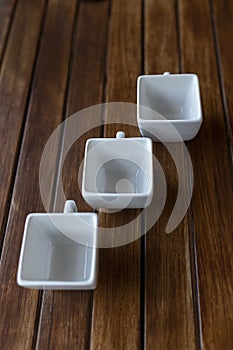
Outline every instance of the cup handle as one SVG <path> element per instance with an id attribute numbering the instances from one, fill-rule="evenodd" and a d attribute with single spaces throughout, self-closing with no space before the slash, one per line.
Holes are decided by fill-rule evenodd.
<path id="1" fill-rule="evenodd" d="M 116 138 L 119 138 L 117 139 L 121 138 L 125 138 L 125 132 L 121 131 L 118 131 L 116 134 Z"/>
<path id="2" fill-rule="evenodd" d="M 65 214 L 71 213 L 78 212 L 78 210 L 76 204 L 74 200 L 67 200 L 65 203 L 63 213 L 64 211 L 64 215 Z"/>

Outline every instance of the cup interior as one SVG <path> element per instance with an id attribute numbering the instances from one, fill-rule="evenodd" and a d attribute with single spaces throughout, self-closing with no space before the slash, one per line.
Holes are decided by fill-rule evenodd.
<path id="1" fill-rule="evenodd" d="M 119 158 L 106 161 L 99 169 L 96 176 L 96 186 L 97 192 L 104 193 L 144 193 L 148 191 L 148 181 L 145 174 L 144 170 L 137 164 L 129 160 Z"/>
<path id="2" fill-rule="evenodd" d="M 47 214 L 37 214 L 37 216 L 31 216 L 28 222 L 24 249 L 22 261 L 22 279 L 33 281 L 70 281 L 68 282 L 84 281 L 89 279 L 91 274 L 93 261 L 93 255 L 94 249 L 87 245 L 83 245 L 75 242 L 65 236 L 62 233 L 65 229 L 70 230 L 70 222 L 69 217 L 65 217 L 64 214 L 56 216 L 62 220 L 62 227 L 59 227 L 59 220 L 54 224 Z"/>
<path id="3" fill-rule="evenodd" d="M 195 119 L 199 115 L 198 110 L 198 82 L 195 75 L 170 75 L 168 76 L 153 76 L 141 77 L 139 88 L 139 105 L 155 110 L 168 120 L 184 120 Z M 150 120 L 155 120 L 160 118 L 156 115 L 142 108 L 140 112 L 140 118 Z"/>
<path id="4" fill-rule="evenodd" d="M 137 194 L 147 193 L 152 180 L 151 175 L 151 153 L 146 140 L 141 139 L 139 142 L 132 139 L 114 139 L 110 140 L 94 140 L 89 143 L 86 154 L 86 162 L 84 182 L 85 190 L 91 192 L 118 194 Z"/>

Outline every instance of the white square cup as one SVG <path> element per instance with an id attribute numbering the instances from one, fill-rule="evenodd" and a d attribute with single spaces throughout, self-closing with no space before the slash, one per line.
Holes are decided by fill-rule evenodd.
<path id="1" fill-rule="evenodd" d="M 87 140 L 85 150 L 84 165 L 82 187 L 82 194 L 87 203 L 94 208 L 100 208 L 110 210 L 130 208 L 143 208 L 149 206 L 153 195 L 153 175 L 152 142 L 149 138 L 134 137 L 132 138 L 125 138 L 124 132 L 118 132 L 115 138 L 95 138 Z"/>
<path id="2" fill-rule="evenodd" d="M 151 137 L 153 141 L 170 142 L 177 142 L 190 140 L 196 136 L 202 124 L 202 113 L 198 77 L 194 74 L 171 74 L 167 72 L 162 75 L 144 75 L 138 77 L 137 86 L 137 119 L 141 134 L 143 136 Z"/>
<path id="3" fill-rule="evenodd" d="M 77 205 L 72 201 L 66 201 L 64 213 L 41 213 L 29 214 L 26 220 L 18 268 L 17 281 L 18 285 L 29 288 L 42 289 L 82 289 L 94 289 L 97 284 L 98 262 L 98 251 L 96 246 L 98 218 L 96 213 L 83 213 L 71 212 L 71 208 L 75 209 Z"/>

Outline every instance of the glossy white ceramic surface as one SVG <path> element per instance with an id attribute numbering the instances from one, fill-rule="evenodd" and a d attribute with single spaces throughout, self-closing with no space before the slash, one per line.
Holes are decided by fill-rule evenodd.
<path id="1" fill-rule="evenodd" d="M 194 74 L 173 74 L 165 73 L 162 75 L 144 75 L 138 77 L 137 88 L 137 118 L 140 131 L 143 136 L 151 137 L 153 141 L 172 142 L 190 140 L 195 137 L 199 130 L 202 123 L 202 116 L 198 77 Z"/>
<path id="2" fill-rule="evenodd" d="M 35 214 L 29 214 L 26 220 L 18 268 L 17 282 L 21 286 L 29 288 L 50 289 L 91 289 L 95 288 L 97 283 L 98 261 L 98 251 L 95 246 L 97 235 L 97 214 L 93 213 L 70 213 L 66 207 L 66 213 L 52 214 L 39 213 Z M 79 242 L 86 242 L 86 244 L 80 244 Z"/>
<path id="3" fill-rule="evenodd" d="M 90 139 L 86 142 L 82 188 L 82 194 L 85 200 L 94 208 L 116 209 L 133 208 L 144 208 L 150 204 L 153 194 L 153 175 L 152 152 L 152 141 L 148 138 L 124 138 L 124 133 L 118 131 L 117 138 L 102 138 Z"/>

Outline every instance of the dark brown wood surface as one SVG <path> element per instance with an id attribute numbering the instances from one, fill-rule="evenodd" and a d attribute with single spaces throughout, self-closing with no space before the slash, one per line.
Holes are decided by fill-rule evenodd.
<path id="1" fill-rule="evenodd" d="M 2 245 L 5 226 L 10 205 L 10 201 L 15 172 L 17 165 L 25 118 L 25 109 L 28 105 L 28 97 L 33 77 L 33 68 L 35 64 L 38 43 L 40 39 L 39 37 L 44 6 L 44 1 L 37 1 L 33 2 L 27 1 L 21 1 L 18 5 L 15 11 L 15 19 L 12 24 L 1 65 L 0 78 L 0 147 L 1 151 L 0 164 L 0 188 L 2 209 L 0 215 L 0 225 L 1 229 L 0 240 Z M 5 20 L 5 31 L 8 24 Z M 2 37 L 2 43 L 5 37 Z M 30 16 L 27 15 L 30 11 Z"/>
<path id="2" fill-rule="evenodd" d="M 183 220 L 177 228 L 170 234 L 165 234 L 165 228 L 174 205 L 177 193 L 178 181 L 175 166 L 164 146 L 160 144 L 154 144 L 154 153 L 162 166 L 168 185 L 168 191 L 166 205 L 160 220 L 146 235 L 145 254 L 145 342 L 147 349 L 195 349 L 199 341 L 195 339 L 194 298 L 192 289 L 190 241 L 188 216 L 187 214 Z M 145 4 L 145 47 L 144 60 L 145 74 L 158 74 L 167 71 L 179 74 L 180 63 L 178 21 L 176 1 L 158 1 L 155 7 L 154 1 L 148 0 Z M 180 164 L 185 170 L 185 159 L 180 155 Z M 179 148 L 174 143 L 173 147 L 179 153 Z M 188 170 L 184 176 L 188 179 Z"/>
<path id="3" fill-rule="evenodd" d="M 12 19 L 13 19 L 16 6 L 16 0 L 2 0 L 0 6 L 1 6 L 0 17 L 0 61 L 1 61 L 3 53 L 5 49 L 7 42 L 8 37 L 11 27 Z"/>
<path id="4" fill-rule="evenodd" d="M 215 23 L 212 19 L 213 15 L 208 1 L 196 1 L 190 9 L 188 1 L 180 1 L 180 17 L 181 39 L 182 71 L 194 71 L 200 76 L 203 106 L 204 122 L 199 138 L 190 143 L 189 148 L 193 163 L 195 175 L 195 189 L 192 203 L 193 219 L 193 229 L 197 245 L 197 259 L 201 322 L 202 341 L 205 348 L 231 348 L 233 341 L 232 331 L 233 327 L 232 299 L 233 285 L 232 273 L 233 263 L 232 249 L 233 245 L 232 205 L 233 201 L 232 190 L 231 163 L 229 155 L 229 144 L 226 123 L 220 89 L 220 80 L 218 75 L 217 56 L 213 27 Z M 187 46 L 193 47 L 191 52 Z"/>
<path id="5" fill-rule="evenodd" d="M 99 282 L 98 289 L 94 292 L 93 307 L 93 316 L 91 340 L 91 349 L 135 349 L 140 347 L 140 252 L 140 239 L 133 243 L 112 249 L 104 249 L 100 251 Z M 111 8 L 108 47 L 108 58 L 106 72 L 107 76 L 106 93 L 106 102 L 115 102 L 122 101 L 136 103 L 136 80 L 141 71 L 141 17 L 142 13 L 141 0 L 120 0 L 112 2 Z M 114 125 L 117 121 L 114 113 L 109 110 L 105 117 L 104 136 L 114 138 L 117 131 L 123 129 L 127 136 L 139 136 L 138 128 L 119 124 Z M 139 214 L 138 210 L 129 210 L 125 213 L 121 212 L 114 215 L 101 213 L 100 222 L 101 226 L 108 227 L 122 226 Z M 139 222 L 132 227 L 136 235 L 141 230 L 141 226 Z M 133 115 L 134 120 L 126 119 L 129 124 L 135 122 L 137 115 Z M 128 235 L 127 231 L 123 233 Z"/>
<path id="6" fill-rule="evenodd" d="M 42 152 L 48 138 L 54 129 L 62 121 L 63 101 L 66 89 L 66 82 L 68 75 L 68 63 L 71 47 L 71 38 L 73 26 L 76 2 L 51 1 L 48 5 L 42 31 L 42 36 L 36 63 L 34 79 L 32 86 L 27 116 L 13 191 L 9 216 L 6 229 L 0 269 L 1 287 L 1 348 L 10 349 L 23 349 L 30 348 L 35 345 L 35 339 L 40 311 L 40 292 L 33 290 L 23 290 L 16 285 L 16 273 L 23 229 L 26 213 L 44 210 L 40 199 L 38 171 Z M 46 199 L 51 202 L 52 190 L 52 182 Z M 9 128 L 8 142 L 12 141 L 12 135 Z M 29 27 L 26 34 L 31 36 L 32 32 Z M 30 17 L 24 8 L 25 17 Z M 19 117 L 17 114 L 14 117 L 17 122 Z M 59 45 L 55 42 L 59 36 Z M 22 29 L 18 28 L 17 36 Z M 30 46 L 26 49 L 31 51 Z M 19 86 L 21 82 L 18 77 Z"/>
<path id="7" fill-rule="evenodd" d="M 78 15 L 78 20 L 75 26 L 73 36 L 73 58 L 71 63 L 66 104 L 66 116 L 85 108 L 102 102 L 104 89 L 105 57 L 105 51 L 107 42 L 108 6 L 107 2 L 90 3 L 80 3 Z M 39 331 L 37 337 L 37 344 L 38 348 L 43 349 L 49 348 L 54 349 L 64 349 L 68 348 L 73 349 L 84 349 L 88 347 L 90 343 L 92 312 L 93 293 L 90 291 L 55 291 L 57 292 L 46 291 L 43 296 L 41 309 Z M 78 188 L 76 181 L 70 181 L 71 176 L 77 180 L 77 172 L 83 158 L 84 146 L 87 139 L 91 137 L 102 137 L 102 128 L 100 127 L 89 131 L 74 144 L 67 156 L 62 173 L 64 188 L 67 198 L 71 198 L 75 199 L 79 211 L 90 211 L 91 209 L 85 202 L 82 197 Z M 54 204 L 57 210 L 62 211 L 64 203 L 60 201 L 59 193 L 56 194 Z M 87 119 L 81 120 L 84 127 L 88 129 L 89 125 Z M 78 120 L 77 128 L 81 126 Z M 85 45 L 88 40 L 89 45 Z M 64 141 L 69 143 L 69 139 Z M 91 21 L 92 25 L 88 25 Z M 64 138 L 66 134 L 64 131 Z"/>
<path id="8" fill-rule="evenodd" d="M 101 0 L 97 1 L 71 0 L 0 0 L 0 247 L 0 346 L 0 350 L 49 349 L 202 349 L 231 350 L 233 346 L 233 213 L 232 110 L 233 105 L 232 80 L 233 39 L 232 35 L 233 5 L 231 0 L 168 0 Z M 154 144 L 154 152 L 165 173 L 168 189 L 166 205 L 158 221 L 143 238 L 119 248 L 100 249 L 98 288 L 93 291 L 45 291 L 27 290 L 16 285 L 16 274 L 25 219 L 28 212 L 44 212 L 39 189 L 39 166 L 43 150 L 50 135 L 61 122 L 77 111 L 104 102 L 136 102 L 136 81 L 139 74 L 156 74 L 165 72 L 191 72 L 199 74 L 204 122 L 197 137 L 186 144 L 191 156 L 194 172 L 194 192 L 189 210 L 180 225 L 170 235 L 164 232 L 176 198 L 178 182 L 175 166 L 168 152 L 162 144 Z M 136 123 L 136 113 L 126 120 L 128 125 L 121 125 L 112 111 L 107 108 L 103 114 L 97 113 L 96 120 L 106 123 L 88 131 L 74 143 L 66 158 L 62 170 L 59 162 L 63 148 L 69 140 L 64 129 L 54 146 L 54 156 L 48 168 L 52 180 L 47 189 L 46 205 L 53 211 L 62 211 L 64 203 L 59 191 L 57 175 L 61 174 L 66 197 L 75 199 L 80 212 L 92 210 L 82 198 L 78 184 L 78 170 L 83 159 L 85 141 L 91 137 L 114 137 L 118 129 L 124 129 L 126 136 L 140 136 L 138 128 L 129 124 Z M 140 210 L 129 210 L 113 214 L 99 213 L 100 226 L 115 227 L 131 221 L 139 214 Z M 142 235 L 147 218 L 146 213 L 128 234 Z M 184 171 L 184 182 L 188 187 L 189 173 L 184 155 L 180 153 L 180 161 Z M 92 126 L 86 117 L 77 122 L 77 128 Z"/>

